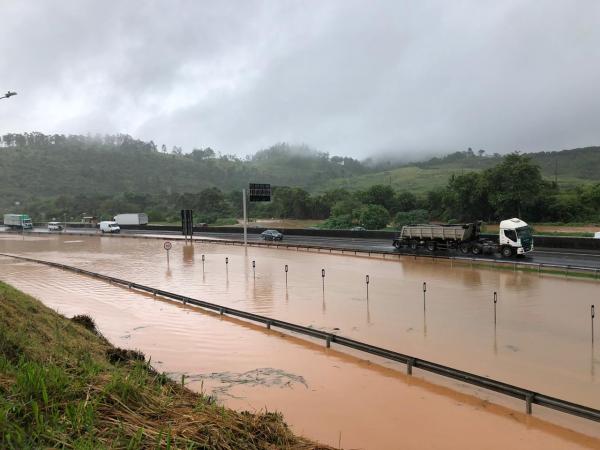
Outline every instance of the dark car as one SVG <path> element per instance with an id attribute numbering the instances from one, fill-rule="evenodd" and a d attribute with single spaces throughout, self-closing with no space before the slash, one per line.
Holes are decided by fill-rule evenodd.
<path id="1" fill-rule="evenodd" d="M 261 235 L 264 240 L 273 240 L 271 241 L 278 240 L 282 240 L 283 238 L 283 234 L 276 230 L 266 230 L 261 233 Z"/>
<path id="2" fill-rule="evenodd" d="M 360 226 L 356 226 L 349 229 L 352 231 L 367 231 L 366 228 Z"/>

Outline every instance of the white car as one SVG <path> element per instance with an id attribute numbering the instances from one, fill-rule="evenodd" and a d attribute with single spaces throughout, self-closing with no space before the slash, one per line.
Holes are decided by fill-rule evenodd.
<path id="1" fill-rule="evenodd" d="M 59 222 L 48 222 L 48 231 L 62 231 L 63 229 L 63 225 Z"/>
<path id="2" fill-rule="evenodd" d="M 120 232 L 120 228 L 116 221 L 101 221 L 99 225 L 100 231 L 103 233 L 118 233 Z"/>

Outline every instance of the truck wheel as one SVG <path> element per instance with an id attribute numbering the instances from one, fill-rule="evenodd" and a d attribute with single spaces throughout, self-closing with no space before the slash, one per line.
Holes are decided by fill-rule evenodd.
<path id="1" fill-rule="evenodd" d="M 508 258 L 512 256 L 513 255 L 513 251 L 511 247 L 507 246 L 503 246 L 501 250 L 501 255 L 506 258 Z"/>
<path id="2" fill-rule="evenodd" d="M 482 248 L 478 245 L 473 245 L 471 249 L 472 254 L 476 255 L 480 255 L 482 252 Z"/>
<path id="3" fill-rule="evenodd" d="M 393 242 L 393 245 L 396 249 L 400 249 L 401 247 L 401 242 L 397 240 Z"/>
<path id="4" fill-rule="evenodd" d="M 431 252 L 433 252 L 435 251 L 437 246 L 435 241 L 430 241 L 432 240 L 428 241 L 427 240 L 426 246 L 427 250 Z"/>
<path id="5" fill-rule="evenodd" d="M 466 254 L 468 254 L 470 249 L 470 245 L 467 243 L 462 243 L 459 248 L 461 253 Z"/>
<path id="6" fill-rule="evenodd" d="M 411 241 L 409 245 L 411 250 L 412 250 L 416 251 L 418 247 L 418 243 L 415 241 Z"/>

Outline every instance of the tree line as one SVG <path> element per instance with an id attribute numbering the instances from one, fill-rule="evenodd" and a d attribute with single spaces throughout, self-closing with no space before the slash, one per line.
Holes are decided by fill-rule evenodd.
<path id="1" fill-rule="evenodd" d="M 482 219 L 491 222 L 516 216 L 532 222 L 549 222 L 600 221 L 600 183 L 579 186 L 573 189 L 561 191 L 556 183 L 544 179 L 538 166 L 526 155 L 514 153 L 503 157 L 498 165 L 481 171 L 452 176 L 444 188 L 432 190 L 425 195 L 418 196 L 408 191 L 396 191 L 388 185 L 374 185 L 365 190 L 352 191 L 337 189 L 312 194 L 300 187 L 274 186 L 271 203 L 248 203 L 248 215 L 253 218 L 306 219 L 324 219 L 323 228 L 348 228 L 359 226 L 369 229 L 382 229 L 388 226 L 399 227 L 405 224 L 433 221 L 464 222 Z M 126 192 L 115 195 L 96 194 L 60 195 L 51 199 L 40 198 L 28 204 L 28 213 L 40 220 L 61 219 L 66 216 L 71 220 L 77 220 L 84 214 L 107 218 L 126 212 L 146 212 L 152 222 L 178 222 L 180 209 L 193 208 L 196 222 L 223 224 L 232 223 L 243 214 L 241 190 L 224 191 L 212 186 L 193 193 L 140 193 Z"/>

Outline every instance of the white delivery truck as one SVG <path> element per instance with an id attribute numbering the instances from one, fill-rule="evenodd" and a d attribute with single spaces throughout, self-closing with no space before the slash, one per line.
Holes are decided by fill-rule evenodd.
<path id="1" fill-rule="evenodd" d="M 116 221 L 101 221 L 99 225 L 99 228 L 102 233 L 120 233 L 120 228 Z"/>
<path id="2" fill-rule="evenodd" d="M 394 247 L 399 248 L 407 246 L 414 250 L 422 246 L 432 252 L 438 249 L 457 249 L 464 254 L 472 253 L 476 255 L 484 253 L 494 253 L 499 252 L 504 257 L 510 257 L 516 255 L 523 255 L 533 250 L 533 239 L 530 226 L 523 221 L 517 218 L 500 221 L 498 241 L 480 236 L 480 230 L 481 222 L 464 224 L 439 225 L 433 224 L 403 226 L 400 233 L 393 242 Z"/>
<path id="3" fill-rule="evenodd" d="M 7 228 L 14 229 L 30 230 L 33 229 L 32 219 L 26 214 L 4 214 L 4 224 Z"/>
<path id="4" fill-rule="evenodd" d="M 147 214 L 143 213 L 127 213 L 125 214 L 119 214 L 114 217 L 114 221 L 121 225 L 148 225 L 148 218 Z"/>

